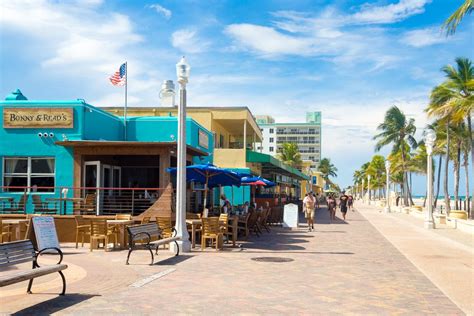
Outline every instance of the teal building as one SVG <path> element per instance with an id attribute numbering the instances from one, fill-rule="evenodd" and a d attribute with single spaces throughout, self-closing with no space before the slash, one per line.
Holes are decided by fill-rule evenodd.
<path id="1" fill-rule="evenodd" d="M 176 166 L 176 151 L 177 117 L 130 117 L 126 120 L 89 104 L 81 99 L 69 101 L 29 100 L 18 89 L 0 101 L 0 186 L 0 210 L 15 208 L 23 195 L 28 195 L 28 200 L 25 207 L 27 213 L 32 213 L 39 204 L 34 204 L 32 196 L 39 196 L 43 204 L 62 196 L 70 199 L 82 197 L 89 192 L 98 192 L 95 205 L 98 214 L 102 212 L 101 206 L 125 193 L 127 188 L 165 188 L 172 180 L 165 168 Z M 186 121 L 187 164 L 212 162 L 213 134 L 189 117 Z M 64 203 L 61 212 L 65 214 L 73 214 L 73 203 Z M 143 192 L 145 198 L 149 192 Z"/>

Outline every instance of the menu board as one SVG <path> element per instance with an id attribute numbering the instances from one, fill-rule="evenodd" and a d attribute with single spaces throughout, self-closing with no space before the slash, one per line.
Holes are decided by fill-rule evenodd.
<path id="1" fill-rule="evenodd" d="M 37 250 L 40 251 L 46 248 L 54 247 L 56 248 L 60 248 L 56 230 L 55 225 L 54 218 L 49 216 L 36 216 L 32 218 L 33 229 L 36 241 Z"/>

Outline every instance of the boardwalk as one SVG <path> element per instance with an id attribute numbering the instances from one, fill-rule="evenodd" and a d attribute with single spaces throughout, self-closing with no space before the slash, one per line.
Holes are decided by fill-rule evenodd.
<path id="1" fill-rule="evenodd" d="M 101 313 L 114 314 L 171 314 L 175 313 L 216 315 L 221 314 L 394 314 L 438 314 L 463 315 L 464 313 L 431 282 L 358 212 L 348 214 L 348 222 L 340 220 L 330 224 L 326 209 L 317 210 L 317 220 L 315 231 L 310 233 L 303 228 L 293 231 L 276 228 L 259 238 L 253 237 L 239 249 L 231 249 L 216 253 L 211 250 L 163 260 L 167 255 L 160 255 L 162 261 L 151 267 L 146 265 L 148 258 L 144 252 L 134 257 L 130 266 L 124 266 L 126 252 L 112 252 L 105 254 L 100 251 L 91 254 L 84 250 L 65 248 L 70 254 L 65 256 L 65 261 L 71 265 L 68 278 L 74 279 L 72 274 L 81 274 L 68 287 L 69 295 L 62 299 L 50 294 L 24 295 L 22 287 L 4 288 L 0 310 L 7 313 L 30 314 L 36 312 L 66 314 Z M 56 291 L 53 280 L 46 279 L 43 290 L 49 293 Z M 282 262 L 265 262 L 252 259 L 278 257 Z"/>

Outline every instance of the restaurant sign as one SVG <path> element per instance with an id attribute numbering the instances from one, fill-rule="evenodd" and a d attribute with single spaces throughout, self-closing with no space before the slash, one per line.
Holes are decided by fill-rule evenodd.
<path id="1" fill-rule="evenodd" d="M 209 139 L 208 134 L 203 131 L 204 130 L 199 130 L 198 140 L 199 142 L 199 146 L 203 147 L 203 148 L 207 149 L 209 148 L 208 143 L 209 145 Z"/>
<path id="2" fill-rule="evenodd" d="M 73 108 L 3 108 L 3 128 L 43 128 L 47 127 L 52 128 L 73 128 L 74 120 Z"/>

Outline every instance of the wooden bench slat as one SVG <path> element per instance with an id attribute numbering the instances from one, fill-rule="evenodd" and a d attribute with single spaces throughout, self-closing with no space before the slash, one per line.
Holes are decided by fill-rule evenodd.
<path id="1" fill-rule="evenodd" d="M 165 244 L 176 241 L 180 240 L 180 237 L 171 237 L 167 238 L 161 239 L 154 241 L 150 242 L 150 244 L 159 245 Z"/>
<path id="2" fill-rule="evenodd" d="M 46 266 L 30 270 L 23 271 L 5 275 L 0 277 L 0 287 L 6 286 L 31 279 L 49 274 L 67 269 L 68 266 L 65 264 Z"/>
<path id="3" fill-rule="evenodd" d="M 33 253 L 18 252 L 18 253 L 9 254 L 8 256 L 0 256 L 0 261 L 11 261 L 24 258 L 30 258 L 31 260 L 34 259 L 35 254 Z"/>
<path id="4" fill-rule="evenodd" d="M 29 240 L 25 240 L 21 241 L 18 241 L 1 244 L 0 245 L 0 251 L 8 251 L 11 249 L 33 249 L 33 246 Z"/>

